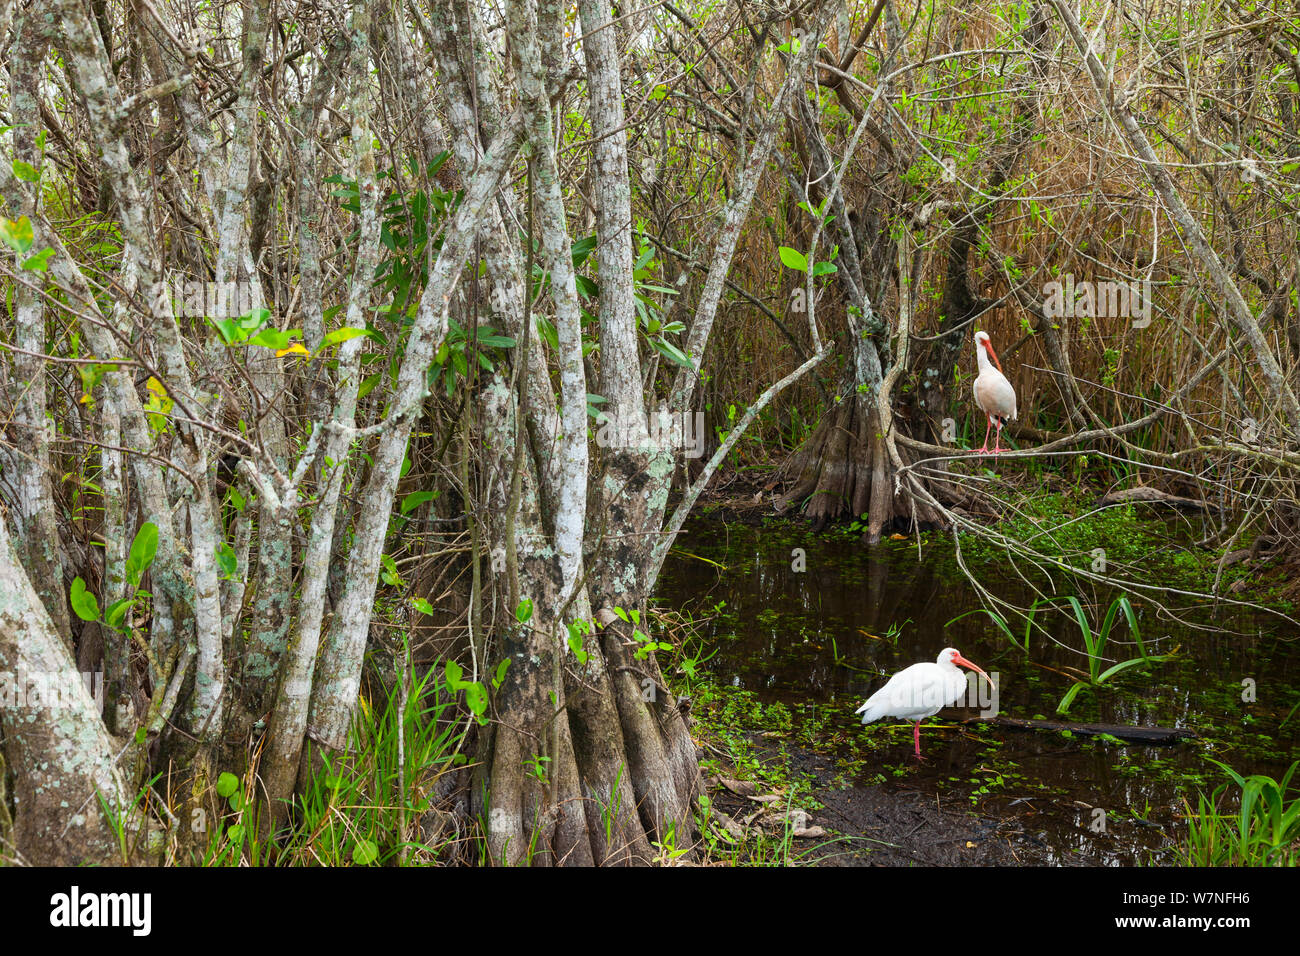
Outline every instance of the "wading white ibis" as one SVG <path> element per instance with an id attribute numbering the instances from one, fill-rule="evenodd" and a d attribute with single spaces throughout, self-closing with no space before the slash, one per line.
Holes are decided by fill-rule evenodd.
<path id="1" fill-rule="evenodd" d="M 863 724 L 885 717 L 903 718 L 914 722 L 914 740 L 916 756 L 920 761 L 919 731 L 920 722 L 959 700 L 966 689 L 966 676 L 957 668 L 964 667 L 981 674 L 993 688 L 993 681 L 982 669 L 965 658 L 955 648 L 946 648 L 939 654 L 936 663 L 919 663 L 912 665 L 893 675 L 884 687 L 871 696 L 855 713 L 862 714 Z"/>
<path id="2" fill-rule="evenodd" d="M 984 443 L 979 453 L 988 454 L 987 441 L 989 430 L 996 424 L 994 455 L 1000 451 L 1000 432 L 1006 420 L 1015 420 L 1017 416 L 1015 391 L 1001 369 L 1000 363 L 991 345 L 989 334 L 979 330 L 975 335 L 975 340 L 979 372 L 973 387 L 976 404 L 986 414 L 988 421 Z"/>

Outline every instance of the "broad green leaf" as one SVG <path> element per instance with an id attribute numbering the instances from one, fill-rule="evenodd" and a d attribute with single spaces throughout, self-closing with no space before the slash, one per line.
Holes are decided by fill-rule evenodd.
<path id="1" fill-rule="evenodd" d="M 435 500 L 438 496 L 438 492 L 434 491 L 423 490 L 410 493 L 403 498 L 400 508 L 401 514 L 405 515 L 427 501 Z"/>
<path id="2" fill-rule="evenodd" d="M 226 579 L 233 579 L 238 567 L 238 559 L 233 547 L 227 542 L 222 541 L 216 550 L 216 561 L 222 576 Z"/>
<path id="3" fill-rule="evenodd" d="M 111 628 L 118 630 L 122 630 L 122 623 L 130 607 L 134 603 L 134 599 L 129 598 L 117 601 L 104 610 L 104 623 Z"/>
<path id="4" fill-rule="evenodd" d="M 357 843 L 353 850 L 352 857 L 355 864 L 362 866 L 367 866 L 375 862 L 378 857 L 378 846 L 372 841 L 363 837 L 358 839 Z"/>
<path id="5" fill-rule="evenodd" d="M 342 327 L 329 333 L 324 337 L 322 345 L 325 347 L 345 342 L 358 337 L 364 336 L 368 334 L 367 330 L 353 327 Z"/>
<path id="6" fill-rule="evenodd" d="M 156 554 L 158 539 L 158 527 L 150 522 L 145 522 L 141 527 L 133 540 L 127 562 L 127 574 L 132 583 L 138 583 L 139 579 L 152 562 Z"/>
<path id="7" fill-rule="evenodd" d="M 34 233 L 30 220 L 25 215 L 16 220 L 11 220 L 0 217 L 0 238 L 18 253 L 26 253 L 30 248 L 34 240 Z"/>
<path id="8" fill-rule="evenodd" d="M 286 349 L 290 343 L 290 334 L 286 331 L 282 331 L 274 329 L 264 329 L 249 340 L 249 345 L 255 345 L 277 350 Z"/>
<path id="9" fill-rule="evenodd" d="M 209 318 L 208 320 L 218 332 L 224 344 L 230 346 L 239 343 L 246 335 L 236 320 L 229 318 Z"/>
<path id="10" fill-rule="evenodd" d="M 568 645 L 571 650 L 580 664 L 585 664 L 588 659 L 588 653 L 583 648 L 584 639 L 583 635 L 576 625 L 571 623 L 568 627 L 569 632 Z"/>
<path id="11" fill-rule="evenodd" d="M 238 788 L 240 779 L 230 772 L 222 772 L 219 776 L 216 786 L 216 790 L 219 796 L 225 798 L 229 798 Z"/>
<path id="12" fill-rule="evenodd" d="M 487 708 L 488 701 L 486 690 L 481 683 L 471 682 L 465 686 L 466 704 L 472 713 L 483 723 Z"/>
<path id="13" fill-rule="evenodd" d="M 809 269 L 806 257 L 798 251 L 790 247 L 780 246 L 779 251 L 780 258 L 783 264 L 789 269 L 805 272 Z"/>
<path id="14" fill-rule="evenodd" d="M 240 327 L 246 330 L 250 334 L 265 325 L 270 317 L 270 311 L 262 306 L 251 310 L 247 313 L 239 317 L 239 321 Z"/>
<path id="15" fill-rule="evenodd" d="M 86 590 L 85 581 L 78 575 L 72 583 L 70 591 L 70 603 L 73 610 L 81 620 L 90 622 L 97 621 L 100 616 L 100 610 L 96 597 Z"/>
<path id="16" fill-rule="evenodd" d="M 597 240 L 595 234 L 578 240 L 573 243 L 571 248 L 573 264 L 576 266 L 581 264 L 591 253 L 595 249 Z"/>
<path id="17" fill-rule="evenodd" d="M 21 267 L 24 270 L 39 271 L 43 272 L 48 270 L 48 263 L 54 252 L 53 248 L 47 247 L 40 252 L 33 255 L 22 262 Z"/>

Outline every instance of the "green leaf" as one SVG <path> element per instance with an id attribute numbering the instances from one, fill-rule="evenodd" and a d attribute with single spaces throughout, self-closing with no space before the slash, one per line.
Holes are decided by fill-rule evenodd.
<path id="1" fill-rule="evenodd" d="M 89 622 L 97 621 L 100 616 L 100 610 L 96 597 L 86 590 L 85 583 L 81 577 L 77 576 L 72 583 L 70 591 L 70 603 L 73 610 L 81 620 Z"/>
<path id="2" fill-rule="evenodd" d="M 426 615 L 432 615 L 434 612 L 434 608 L 427 599 L 421 598 L 413 598 L 412 603 L 417 610 Z"/>
<path id="3" fill-rule="evenodd" d="M 249 344 L 269 348 L 277 351 L 287 348 L 291 340 L 291 331 L 282 331 L 274 329 L 265 329 L 249 340 Z"/>
<path id="4" fill-rule="evenodd" d="M 508 657 L 503 659 L 498 665 L 492 682 L 494 689 L 499 689 L 503 681 L 506 672 L 512 660 Z"/>
<path id="5" fill-rule="evenodd" d="M 264 307 L 260 307 L 251 310 L 247 313 L 239 317 L 240 326 L 250 334 L 263 327 L 270 320 L 270 311 Z"/>
<path id="6" fill-rule="evenodd" d="M 481 683 L 471 682 L 465 686 L 466 704 L 474 715 L 481 723 L 485 722 L 483 718 L 486 713 L 488 703 L 487 692 Z"/>
<path id="7" fill-rule="evenodd" d="M 589 654 L 583 648 L 583 635 L 580 629 L 575 622 L 568 625 L 569 636 L 568 639 L 568 646 L 573 653 L 580 664 L 586 664 Z"/>
<path id="8" fill-rule="evenodd" d="M 103 363 L 96 363 L 80 366 L 78 371 L 81 379 L 84 394 L 81 402 L 90 402 L 92 393 L 105 374 L 117 370 L 115 365 Z"/>
<path id="9" fill-rule="evenodd" d="M 30 220 L 25 215 L 16 220 L 11 220 L 4 218 L 0 218 L 0 238 L 16 252 L 25 253 L 29 250 L 34 240 L 34 233 Z"/>
<path id="10" fill-rule="evenodd" d="M 688 355 L 678 347 L 660 337 L 651 340 L 654 347 L 663 355 L 676 364 L 689 370 L 695 369 Z"/>
<path id="11" fill-rule="evenodd" d="M 150 522 L 145 522 L 138 531 L 132 543 L 127 562 L 127 576 L 135 585 L 154 559 L 156 553 L 158 541 L 158 529 L 156 525 Z"/>
<path id="12" fill-rule="evenodd" d="M 591 253 L 595 249 L 597 241 L 596 234 L 580 239 L 574 242 L 571 247 L 572 259 L 574 266 L 580 265 Z"/>
<path id="13" fill-rule="evenodd" d="M 515 614 L 517 621 L 521 624 L 527 623 L 531 619 L 534 609 L 532 599 L 524 598 L 518 605 L 515 610 Z"/>
<path id="14" fill-rule="evenodd" d="M 813 264 L 812 275 L 817 276 L 836 273 L 838 270 L 838 266 L 832 262 L 824 261 L 820 261 Z"/>
<path id="15" fill-rule="evenodd" d="M 1058 705 L 1057 709 L 1057 713 L 1062 714 L 1066 714 L 1078 693 L 1087 685 L 1081 682 L 1073 685 L 1066 694 Z"/>
<path id="16" fill-rule="evenodd" d="M 558 333 L 555 325 L 543 316 L 539 315 L 536 318 L 536 325 L 539 336 L 551 349 L 558 349 Z"/>
<path id="17" fill-rule="evenodd" d="M 104 611 L 104 624 L 116 630 L 121 630 L 121 624 L 134 601 L 133 597 L 116 601 Z"/>
<path id="18" fill-rule="evenodd" d="M 12 163 L 12 169 L 15 177 L 24 182 L 33 183 L 39 182 L 40 176 L 39 171 L 32 165 L 23 161 L 15 159 Z"/>
<path id="19" fill-rule="evenodd" d="M 216 548 L 216 558 L 217 564 L 223 578 L 230 580 L 234 578 L 238 567 L 238 559 L 233 547 L 227 542 L 223 542 Z"/>
<path id="20" fill-rule="evenodd" d="M 1116 674 L 1135 666 L 1148 664 L 1162 659 L 1149 657 L 1145 658 L 1140 657 L 1118 663 L 1112 666 L 1100 674 L 1097 678 L 1097 683 L 1103 683 Z"/>
<path id="21" fill-rule="evenodd" d="M 358 337 L 370 335 L 367 330 L 353 327 L 342 327 L 331 332 L 324 336 L 322 345 L 325 347 L 345 342 Z"/>
<path id="22" fill-rule="evenodd" d="M 1135 611 L 1127 595 L 1121 595 L 1118 601 L 1123 611 L 1131 633 L 1139 649 L 1140 654 L 1144 658 L 1149 656 L 1144 643 L 1140 635 L 1140 631 Z"/>
<path id="23" fill-rule="evenodd" d="M 48 270 L 48 263 L 54 252 L 53 248 L 47 247 L 40 252 L 33 255 L 22 262 L 21 269 L 25 270 L 38 271 L 44 272 Z"/>
<path id="24" fill-rule="evenodd" d="M 780 258 L 782 262 L 786 267 L 796 271 L 807 272 L 808 266 L 806 257 L 798 251 L 790 247 L 780 246 L 779 251 Z"/>
<path id="25" fill-rule="evenodd" d="M 998 614 L 985 608 L 979 610 L 984 610 L 992 621 L 1007 637 L 1013 644 L 1017 643 L 1015 638 L 1005 620 Z"/>
<path id="26" fill-rule="evenodd" d="M 434 500 L 438 497 L 438 491 L 416 491 L 405 496 L 402 501 L 400 509 L 402 514 L 405 515 L 427 501 Z"/>
<path id="27" fill-rule="evenodd" d="M 229 798 L 238 788 L 240 779 L 230 772 L 222 772 L 219 776 L 216 786 L 216 790 L 219 796 L 225 798 Z"/>
<path id="28" fill-rule="evenodd" d="M 231 346 L 241 341 L 245 336 L 237 321 L 231 318 L 209 318 L 208 320 L 218 332 L 224 345 Z"/>
<path id="29" fill-rule="evenodd" d="M 447 661 L 444 666 L 446 680 L 448 687 L 454 690 L 459 689 L 462 682 L 463 670 L 460 665 L 452 661 Z"/>
<path id="30" fill-rule="evenodd" d="M 355 864 L 362 866 L 366 866 L 375 862 L 378 857 L 378 848 L 376 843 L 361 836 L 353 850 L 352 857 Z"/>

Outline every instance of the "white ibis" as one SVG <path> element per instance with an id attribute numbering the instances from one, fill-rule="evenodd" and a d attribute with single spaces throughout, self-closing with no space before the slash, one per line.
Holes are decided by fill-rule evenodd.
<path id="1" fill-rule="evenodd" d="M 983 675 L 993 688 L 992 679 L 979 667 L 965 658 L 955 648 L 945 648 L 938 656 L 936 663 L 916 663 L 893 675 L 885 686 L 872 695 L 855 713 L 862 714 L 863 724 L 885 717 L 901 718 L 915 722 L 914 741 L 917 760 L 921 759 L 919 736 L 920 721 L 934 715 L 945 706 L 951 705 L 960 699 L 966 687 L 966 677 L 957 667 L 965 667 Z"/>
<path id="2" fill-rule="evenodd" d="M 996 424 L 997 431 L 993 453 L 997 454 L 1000 450 L 1000 431 L 1007 419 L 1015 420 L 1017 416 L 1015 390 L 1000 368 L 1000 363 L 991 345 L 989 335 L 982 330 L 975 333 L 975 340 L 979 371 L 973 387 L 976 404 L 988 418 L 984 443 L 979 453 L 988 454 L 987 439 L 990 429 Z"/>

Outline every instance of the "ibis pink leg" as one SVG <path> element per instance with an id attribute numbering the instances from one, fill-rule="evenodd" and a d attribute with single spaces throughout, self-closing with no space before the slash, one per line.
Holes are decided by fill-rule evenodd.
<path id="1" fill-rule="evenodd" d="M 995 436 L 995 448 L 993 453 L 996 455 L 1000 452 L 1000 433 L 1002 426 L 1002 420 L 999 418 L 997 425 L 997 430 Z"/>
<path id="2" fill-rule="evenodd" d="M 986 425 L 986 434 L 981 448 L 978 453 L 984 454 L 988 454 L 987 440 L 992 424 L 991 418 Z"/>
<path id="3" fill-rule="evenodd" d="M 918 760 L 922 760 L 922 757 L 919 744 L 919 734 L 920 722 L 919 720 L 914 723 L 914 737 L 915 753 Z"/>

